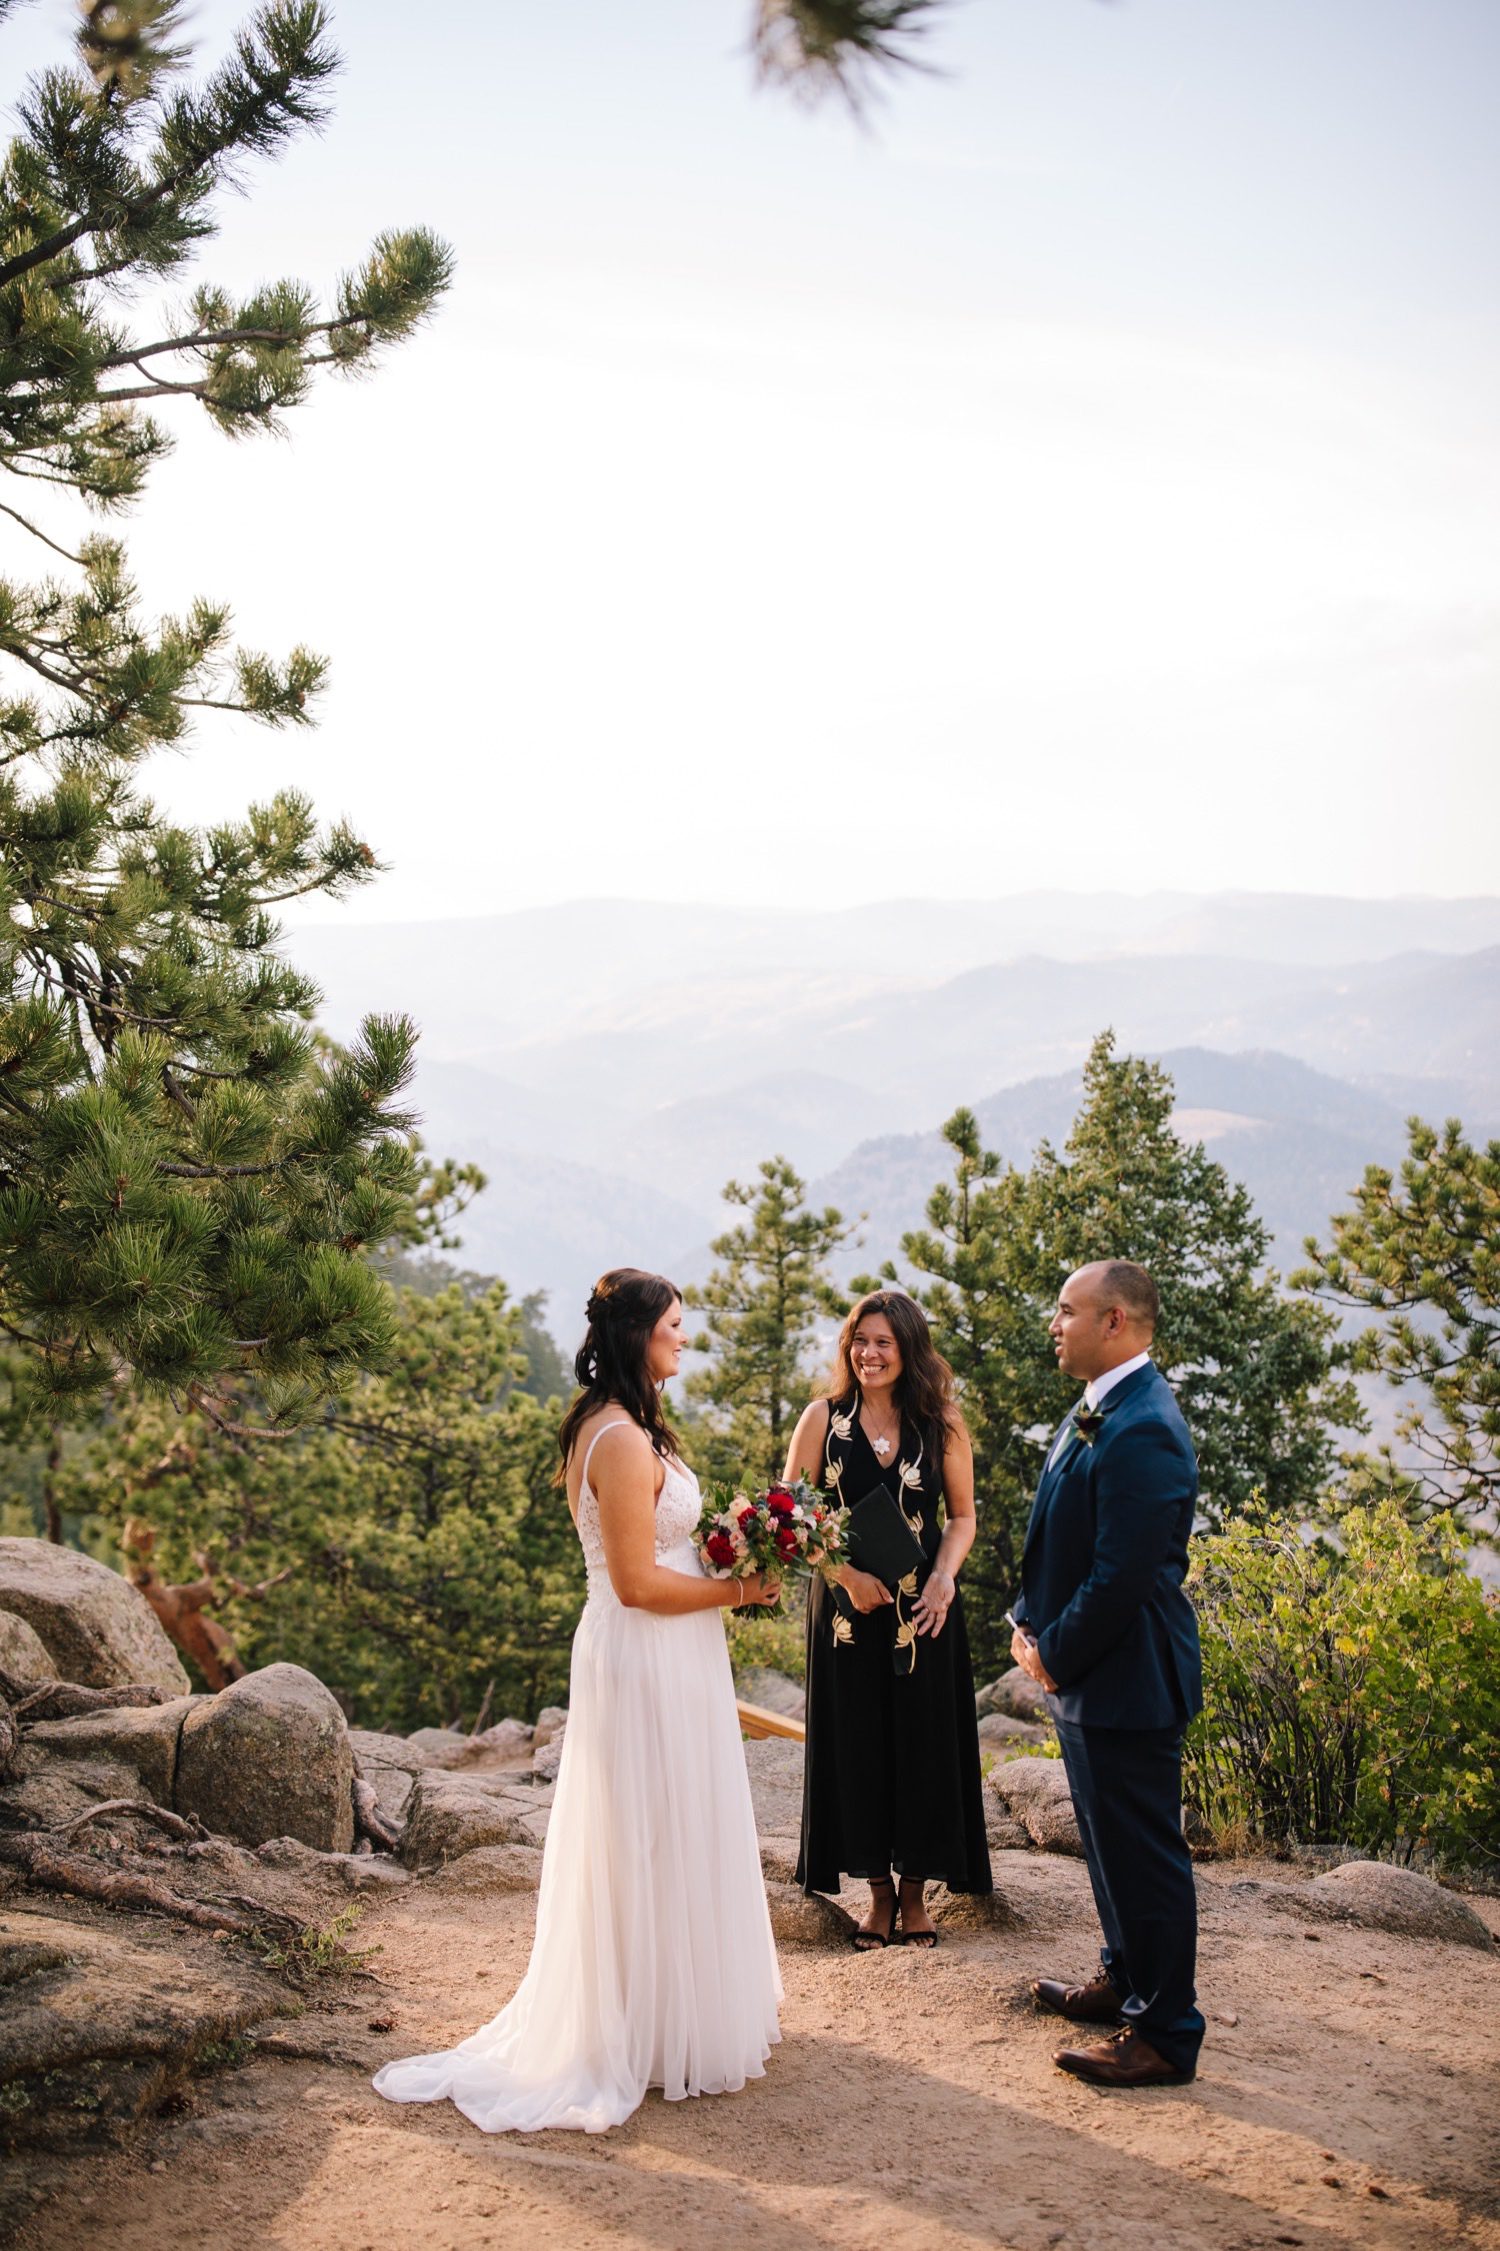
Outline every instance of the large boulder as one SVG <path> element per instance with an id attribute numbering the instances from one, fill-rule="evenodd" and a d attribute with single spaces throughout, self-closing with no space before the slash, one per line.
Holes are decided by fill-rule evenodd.
<path id="1" fill-rule="evenodd" d="M 1041 1726 L 1016 1719 L 1002 1712 L 988 1712 L 978 1719 L 978 1735 L 981 1749 L 1000 1759 L 1007 1759 L 1044 1744 L 1046 1737 L 1045 1731 Z"/>
<path id="2" fill-rule="evenodd" d="M 1383 1863 L 1357 1861 L 1341 1865 L 1316 1878 L 1309 1888 L 1318 1897 L 1333 1902 L 1359 1925 L 1396 1934 L 1470 1946 L 1482 1951 L 1497 1951 L 1497 1942 L 1483 1919 L 1461 1899 L 1422 1874 Z"/>
<path id="3" fill-rule="evenodd" d="M 537 1890 L 540 1880 L 543 1855 L 538 1849 L 514 1843 L 477 1848 L 446 1864 L 439 1873 L 432 1873 L 424 1880 L 441 1886 L 499 1895 Z"/>
<path id="4" fill-rule="evenodd" d="M 82 1553 L 38 1538 L 0 1537 L 0 1611 L 25 1622 L 46 1651 L 50 1671 L 60 1679 L 99 1689 L 139 1682 L 160 1687 L 175 1697 L 188 1691 L 189 1679 L 162 1627 L 143 1596 L 118 1572 Z"/>
<path id="5" fill-rule="evenodd" d="M 165 1808 L 173 1806 L 180 1733 L 187 1715 L 206 1698 L 181 1697 L 156 1706 L 120 1708 L 34 1725 L 27 1731 L 28 1752 L 57 1760 L 118 1763 L 131 1768 L 140 1782 L 136 1793 Z"/>
<path id="6" fill-rule="evenodd" d="M 537 1816 L 533 1809 L 504 1793 L 483 1787 L 479 1779 L 433 1771 L 420 1776 L 411 1794 L 401 1846 L 402 1859 L 411 1868 L 436 1868 L 484 1847 L 507 1845 L 537 1846 Z"/>
<path id="7" fill-rule="evenodd" d="M 354 1837 L 352 1797 L 353 1762 L 346 1719 L 332 1695 L 309 1671 L 280 1662 L 241 1678 L 215 1697 L 196 1703 L 182 1724 L 174 1802 L 179 1812 L 195 1814 L 210 1830 L 254 1846 L 288 1835 L 319 1851 L 348 1852 Z"/>
<path id="8" fill-rule="evenodd" d="M 426 1727 L 415 1731 L 404 1739 L 411 1753 L 418 1758 L 422 1766 L 452 1767 L 462 1763 L 468 1750 L 469 1737 L 455 1729 Z"/>
<path id="9" fill-rule="evenodd" d="M 38 1683 L 55 1678 L 55 1669 L 44 1646 L 32 1628 L 20 1617 L 0 1608 L 0 1669 L 22 1682 Z"/>
<path id="10" fill-rule="evenodd" d="M 765 1886 L 773 1935 L 778 1943 L 825 1946 L 846 1944 L 856 1920 L 838 1901 L 821 1894 L 807 1894 L 793 1884 L 770 1880 Z"/>
<path id="11" fill-rule="evenodd" d="M 1080 1857 L 1084 1852 L 1062 1761 L 1042 1757 L 1014 1758 L 997 1767 L 988 1778 L 990 1788 L 1038 1847 L 1048 1851 Z"/>
<path id="12" fill-rule="evenodd" d="M 532 1730 L 532 1748 L 534 1752 L 541 1749 L 549 1742 L 563 1733 L 567 1725 L 568 1713 L 566 1707 L 545 1707 L 539 1714 Z"/>
<path id="13" fill-rule="evenodd" d="M 981 1717 L 989 1713 L 1000 1713 L 1019 1720 L 1039 1722 L 1048 1718 L 1045 1691 L 1018 1667 L 1012 1667 L 995 1681 L 980 1689 L 976 1695 L 976 1709 Z"/>

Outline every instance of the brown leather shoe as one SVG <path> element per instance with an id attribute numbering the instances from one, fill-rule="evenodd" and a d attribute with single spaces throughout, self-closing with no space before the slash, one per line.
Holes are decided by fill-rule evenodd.
<path id="1" fill-rule="evenodd" d="M 1072 1987 L 1050 1980 L 1035 1980 L 1031 1987 L 1032 1996 L 1041 2006 L 1072 2021 L 1083 2023 L 1118 2024 L 1121 2017 L 1121 1999 L 1119 1993 L 1106 1976 L 1100 1973 L 1088 1985 Z"/>
<path id="2" fill-rule="evenodd" d="M 1123 2088 L 1186 2084 L 1194 2078 L 1194 2070 L 1181 2071 L 1173 2067 L 1140 2035 L 1128 2028 L 1099 2045 L 1060 2051 L 1053 2058 L 1055 2066 L 1100 2087 Z"/>

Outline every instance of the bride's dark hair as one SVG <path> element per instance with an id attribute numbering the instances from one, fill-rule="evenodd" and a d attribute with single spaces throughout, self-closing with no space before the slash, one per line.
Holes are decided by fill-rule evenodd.
<path id="1" fill-rule="evenodd" d="M 587 1331 L 575 1360 L 575 1375 L 581 1389 L 564 1416 L 559 1433 L 562 1462 L 556 1482 L 565 1479 L 568 1459 L 582 1424 L 604 1404 L 616 1401 L 645 1432 L 655 1452 L 665 1457 L 677 1455 L 680 1442 L 663 1414 L 659 1389 L 647 1366 L 647 1347 L 654 1327 L 683 1294 L 667 1277 L 632 1268 L 608 1270 L 596 1284 L 587 1304 Z"/>

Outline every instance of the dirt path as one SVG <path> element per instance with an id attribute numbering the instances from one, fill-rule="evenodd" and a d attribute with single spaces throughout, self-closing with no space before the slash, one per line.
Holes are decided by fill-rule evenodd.
<path id="1" fill-rule="evenodd" d="M 259 2251 L 389 2251 L 639 2244 L 654 2251 L 880 2246 L 882 2251 L 975 2245 L 990 2251 L 1244 2251 L 1277 2245 L 1500 2251 L 1500 1960 L 1469 1949 L 1302 1922 L 1242 1882 L 1267 1868 L 1204 1870 L 1203 2000 L 1212 2022 L 1199 2078 L 1191 2087 L 1126 2095 L 1095 2093 L 1050 2067 L 1059 2021 L 1037 2017 L 1025 1995 L 1031 1976 L 1084 1971 L 1091 1943 L 1086 1878 L 1077 1862 L 1013 1852 L 998 1855 L 996 1879 L 1019 1918 L 1011 1931 L 950 1931 L 935 1955 L 783 1949 L 784 2041 L 761 2080 L 739 2097 L 667 2105 L 655 2094 L 626 2126 L 606 2136 L 482 2137 L 448 2107 L 393 2108 L 369 2091 L 367 2073 L 380 2059 L 458 2038 L 501 2005 L 524 1968 L 535 1906 L 531 1892 L 498 1895 L 455 1879 L 413 1885 L 367 1922 L 380 1976 L 278 2030 L 287 2049 L 204 2081 L 184 2114 L 157 2122 L 130 2149 L 70 2167 L 71 2185 L 23 2225 L 25 2251 Z"/>

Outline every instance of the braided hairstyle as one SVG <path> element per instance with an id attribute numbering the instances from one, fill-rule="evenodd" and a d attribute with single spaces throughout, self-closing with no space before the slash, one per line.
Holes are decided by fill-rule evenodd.
<path id="1" fill-rule="evenodd" d="M 556 1482 L 563 1483 L 570 1454 L 582 1424 L 605 1403 L 617 1402 L 645 1432 L 655 1452 L 664 1457 L 676 1456 L 680 1441 L 664 1417 L 659 1389 L 647 1366 L 647 1345 L 657 1323 L 681 1297 L 681 1291 L 664 1276 L 633 1268 L 620 1268 L 602 1274 L 588 1300 L 586 1335 L 575 1359 L 574 1372 L 581 1389 L 564 1416 L 558 1436 L 562 1459 Z"/>

